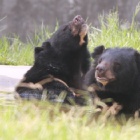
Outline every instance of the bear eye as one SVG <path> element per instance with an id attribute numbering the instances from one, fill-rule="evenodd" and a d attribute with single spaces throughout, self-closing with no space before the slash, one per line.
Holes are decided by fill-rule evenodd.
<path id="1" fill-rule="evenodd" d="M 115 62 L 113 68 L 115 72 L 118 72 L 121 68 L 121 64 L 117 62 Z"/>

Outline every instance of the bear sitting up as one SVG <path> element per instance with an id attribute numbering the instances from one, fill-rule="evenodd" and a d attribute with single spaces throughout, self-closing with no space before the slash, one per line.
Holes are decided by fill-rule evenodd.
<path id="1" fill-rule="evenodd" d="M 48 40 L 43 43 L 41 47 L 36 47 L 35 50 L 35 59 L 34 64 L 29 71 L 25 74 L 23 79 L 21 81 L 17 86 L 16 88 L 16 92 L 18 93 L 21 98 L 29 99 L 33 98 L 37 99 L 41 99 L 43 94 L 45 90 L 46 92 L 46 98 L 51 101 L 58 102 L 67 103 L 71 104 L 71 100 L 75 100 L 75 94 L 71 87 L 80 89 L 81 87 L 82 81 L 84 77 L 90 66 L 90 55 L 87 46 L 88 42 L 88 38 L 87 34 L 88 30 L 88 26 L 80 15 L 76 16 L 74 19 L 68 23 L 59 27 L 59 28 Z M 65 96 L 62 101 L 59 97 L 62 92 L 67 93 L 63 96 Z"/>

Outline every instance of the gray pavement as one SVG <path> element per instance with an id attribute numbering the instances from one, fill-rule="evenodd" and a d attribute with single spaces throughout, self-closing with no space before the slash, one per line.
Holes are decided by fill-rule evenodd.
<path id="1" fill-rule="evenodd" d="M 0 65 L 0 92 L 13 92 L 15 87 L 18 83 L 23 77 L 23 76 L 27 71 L 28 70 L 29 70 L 31 66 L 14 66 L 4 65 Z"/>

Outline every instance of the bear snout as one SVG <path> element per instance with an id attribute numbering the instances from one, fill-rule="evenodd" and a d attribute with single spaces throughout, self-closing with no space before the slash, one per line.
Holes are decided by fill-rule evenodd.
<path id="1" fill-rule="evenodd" d="M 75 25 L 77 25 L 81 24 L 81 26 L 84 22 L 84 19 L 79 15 L 78 15 L 74 17 L 73 21 Z"/>
<path id="2" fill-rule="evenodd" d="M 108 65 L 105 63 L 101 63 L 97 65 L 95 71 L 95 76 L 96 80 L 104 85 L 104 86 L 112 81 L 114 81 L 116 79 L 115 76 L 111 70 L 109 66 L 110 65 Z"/>
<path id="3" fill-rule="evenodd" d="M 100 74 L 104 73 L 105 71 L 105 67 L 101 65 L 98 65 L 96 68 L 97 73 Z"/>
<path id="4" fill-rule="evenodd" d="M 103 74 L 104 76 L 104 74 L 106 70 L 106 68 L 102 65 L 97 65 L 96 70 L 99 77 L 101 77 Z"/>

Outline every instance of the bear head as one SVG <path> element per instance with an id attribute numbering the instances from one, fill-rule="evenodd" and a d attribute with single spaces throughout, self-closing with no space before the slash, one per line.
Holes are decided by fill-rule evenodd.
<path id="1" fill-rule="evenodd" d="M 116 48 L 105 49 L 104 46 L 99 46 L 95 48 L 93 53 L 92 54 L 93 60 L 94 58 L 94 66 L 93 64 L 94 69 L 96 82 L 102 85 L 105 89 L 105 90 L 113 92 L 124 92 L 126 93 L 134 88 L 138 81 L 140 72 L 140 54 L 135 50 L 131 48 L 120 48 L 116 47 Z"/>
<path id="2" fill-rule="evenodd" d="M 78 15 L 74 17 L 73 20 L 66 24 L 60 26 L 58 29 L 51 37 L 48 41 L 49 41 L 52 47 L 56 47 L 57 51 L 57 53 L 61 52 L 60 53 L 65 51 L 66 52 L 72 50 L 72 51 L 75 50 L 79 49 L 83 46 L 86 46 L 88 42 L 87 31 L 88 31 L 88 27 L 83 18 L 79 15 Z"/>

